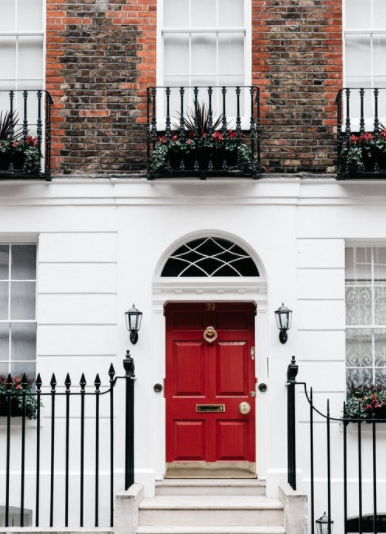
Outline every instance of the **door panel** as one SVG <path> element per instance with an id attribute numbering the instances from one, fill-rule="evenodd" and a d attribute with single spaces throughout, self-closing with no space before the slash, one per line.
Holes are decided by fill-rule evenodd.
<path id="1" fill-rule="evenodd" d="M 175 342 L 173 349 L 173 366 L 174 370 L 173 391 L 173 396 L 203 396 L 205 389 L 205 377 L 204 354 L 204 344 L 200 342 Z"/>
<path id="2" fill-rule="evenodd" d="M 249 394 L 255 389 L 254 361 L 251 357 L 251 348 L 254 344 L 254 318 L 257 307 L 252 303 L 169 303 L 165 305 L 166 327 L 166 376 L 165 383 L 167 439 L 166 448 L 168 464 L 179 462 L 212 465 L 216 462 L 235 462 L 239 464 L 255 462 L 255 397 Z M 218 338 L 212 342 L 205 341 L 203 335 L 208 325 L 215 328 Z M 239 407 L 240 402 L 249 402 L 251 410 L 247 415 L 240 414 Z"/>
<path id="3" fill-rule="evenodd" d="M 204 460 L 205 448 L 205 421 L 201 420 L 195 421 L 178 421 L 174 421 L 174 456 L 176 460 L 183 461 L 192 460 L 190 461 Z"/>
<path id="4" fill-rule="evenodd" d="M 218 421 L 217 430 L 217 436 L 218 456 L 219 460 L 247 460 L 248 452 L 248 426 L 246 421 Z"/>
<path id="5" fill-rule="evenodd" d="M 240 396 L 248 394 L 248 374 L 245 363 L 247 362 L 246 347 L 246 342 L 227 342 L 223 343 L 219 342 L 217 346 L 217 362 L 216 371 L 217 385 L 216 390 L 217 396 L 221 395 Z"/>

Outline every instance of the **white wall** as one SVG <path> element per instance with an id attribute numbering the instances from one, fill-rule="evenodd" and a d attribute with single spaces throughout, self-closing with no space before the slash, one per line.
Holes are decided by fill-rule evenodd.
<path id="1" fill-rule="evenodd" d="M 326 398 L 330 396 L 332 409 L 337 416 L 345 393 L 345 363 L 344 248 L 347 240 L 386 240 L 386 197 L 381 183 L 343 183 L 328 179 L 269 178 L 258 181 L 240 180 L 176 181 L 54 179 L 52 183 L 4 182 L 0 183 L 0 237 L 5 238 L 19 234 L 37 236 L 39 247 L 38 284 L 38 369 L 46 383 L 53 370 L 60 384 L 68 371 L 76 384 L 83 370 L 91 382 L 98 371 L 105 385 L 111 361 L 119 374 L 123 373 L 121 361 L 129 347 L 136 361 L 136 479 L 146 485 L 147 495 L 153 492 L 155 479 L 162 477 L 164 464 L 164 398 L 153 391 L 153 385 L 164 379 L 164 340 L 162 306 L 164 295 L 172 295 L 174 299 L 199 300 L 210 294 L 212 298 L 256 300 L 261 313 L 257 320 L 257 377 L 269 385 L 266 393 L 257 392 L 257 462 L 259 477 L 267 479 L 268 494 L 274 495 L 280 482 L 286 482 L 286 370 L 292 354 L 296 355 L 300 368 L 298 379 L 314 387 L 315 401 L 324 409 Z M 234 288 L 221 292 L 209 283 L 207 289 L 161 290 L 152 286 L 160 259 L 172 243 L 196 232 L 211 230 L 235 236 L 255 251 L 265 269 L 265 287 Z M 298 420 L 299 451 L 298 460 L 300 486 L 308 487 L 308 452 L 304 442 L 308 432 L 308 411 L 299 393 Z M 124 322 L 124 313 L 134 303 L 144 313 L 137 346 L 131 347 Z M 286 346 L 279 342 L 274 312 L 283 302 L 293 310 L 293 324 Z M 337 448 L 342 436 L 341 429 L 335 424 L 332 435 Z M 117 435 L 117 458 L 123 453 L 123 432 Z M 325 500 L 321 492 L 316 515 L 323 514 Z M 46 416 L 43 432 L 49 432 L 50 424 Z M 124 404 L 119 393 L 117 406 Z M 341 519 L 334 515 L 337 525 Z"/>

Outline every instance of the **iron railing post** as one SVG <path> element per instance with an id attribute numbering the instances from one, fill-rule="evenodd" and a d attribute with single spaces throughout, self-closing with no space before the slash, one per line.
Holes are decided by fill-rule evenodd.
<path id="1" fill-rule="evenodd" d="M 295 491 L 296 489 L 296 431 L 295 424 L 296 426 L 295 413 L 296 409 L 295 404 L 295 395 L 296 377 L 298 373 L 298 366 L 296 363 L 295 356 L 292 356 L 292 360 L 288 367 L 287 374 L 287 440 L 288 462 L 288 482 Z"/>
<path id="2" fill-rule="evenodd" d="M 134 390 L 135 370 L 134 361 L 130 354 L 129 350 L 126 351 L 126 357 L 123 361 L 123 365 L 125 370 L 126 394 L 126 400 L 125 441 L 125 491 L 134 483 Z"/>

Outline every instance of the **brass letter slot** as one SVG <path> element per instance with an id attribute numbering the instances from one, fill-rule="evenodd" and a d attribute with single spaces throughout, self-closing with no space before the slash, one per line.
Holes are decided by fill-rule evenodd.
<path id="1" fill-rule="evenodd" d="M 224 404 L 220 404 L 216 405 L 217 404 L 206 404 L 208 405 L 202 404 L 197 404 L 196 407 L 196 412 L 225 412 L 225 406 Z"/>

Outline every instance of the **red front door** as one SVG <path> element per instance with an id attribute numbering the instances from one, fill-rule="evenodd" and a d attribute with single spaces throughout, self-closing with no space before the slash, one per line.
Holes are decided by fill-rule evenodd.
<path id="1" fill-rule="evenodd" d="M 197 463 L 234 462 L 238 464 L 245 462 L 255 463 L 255 400 L 254 319 L 257 307 L 252 303 L 203 302 L 199 303 L 169 303 L 165 305 L 166 327 L 166 375 L 165 386 L 166 408 L 166 462 L 193 462 Z"/>

